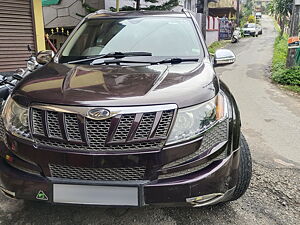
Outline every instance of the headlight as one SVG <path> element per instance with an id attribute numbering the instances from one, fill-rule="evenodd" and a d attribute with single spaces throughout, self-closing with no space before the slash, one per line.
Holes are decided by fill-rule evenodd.
<path id="1" fill-rule="evenodd" d="M 194 106 L 186 108 L 180 109 L 178 111 L 175 123 L 172 129 L 169 137 L 166 144 L 172 144 L 184 141 L 195 138 L 204 131 L 213 125 L 219 120 L 221 120 L 226 116 L 227 112 L 227 107 L 225 97 L 220 94 L 214 98 L 204 103 Z"/>
<path id="2" fill-rule="evenodd" d="M 12 134 L 19 137 L 27 139 L 30 139 L 30 135 L 28 121 L 28 108 L 23 107 L 18 104 L 10 97 L 9 97 L 6 102 L 4 108 L 2 112 L 2 116 L 5 128 L 8 131 Z"/>

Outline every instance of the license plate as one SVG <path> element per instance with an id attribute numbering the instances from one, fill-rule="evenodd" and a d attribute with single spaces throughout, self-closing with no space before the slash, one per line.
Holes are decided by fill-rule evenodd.
<path id="1" fill-rule="evenodd" d="M 56 203 L 82 204 L 91 205 L 124 206 L 139 206 L 139 188 L 136 186 L 130 186 L 126 187 L 122 186 L 102 186 L 84 185 L 62 184 L 53 184 L 53 201 Z"/>

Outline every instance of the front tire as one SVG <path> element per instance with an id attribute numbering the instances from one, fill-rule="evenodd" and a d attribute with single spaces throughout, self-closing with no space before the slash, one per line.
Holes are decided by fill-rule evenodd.
<path id="1" fill-rule="evenodd" d="M 247 142 L 243 134 L 241 134 L 240 143 L 240 161 L 238 174 L 238 178 L 236 187 L 234 191 L 227 201 L 233 201 L 238 199 L 242 196 L 243 196 L 246 191 L 248 188 L 251 180 L 252 174 L 252 162 L 250 150 Z"/>

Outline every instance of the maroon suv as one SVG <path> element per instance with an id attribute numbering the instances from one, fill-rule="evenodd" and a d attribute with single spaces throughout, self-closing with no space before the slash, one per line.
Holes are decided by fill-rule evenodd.
<path id="1" fill-rule="evenodd" d="M 244 194 L 249 184 L 251 176 L 251 159 L 248 146 L 240 131 L 240 115 L 235 101 L 228 89 L 215 73 L 213 67 L 235 62 L 235 55 L 229 50 L 218 50 L 214 56 L 210 56 L 196 21 L 189 12 L 127 12 L 115 13 L 100 11 L 88 16 L 79 24 L 55 57 L 39 69 L 25 77 L 17 86 L 6 102 L 2 106 L 0 141 L 0 188 L 5 195 L 13 198 L 42 201 L 53 203 L 117 206 L 176 205 L 200 206 L 235 200 Z M 38 60 L 43 63 L 45 59 L 38 56 Z"/>

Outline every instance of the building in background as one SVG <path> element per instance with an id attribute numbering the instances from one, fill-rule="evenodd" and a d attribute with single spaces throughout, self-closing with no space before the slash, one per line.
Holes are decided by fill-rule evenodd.
<path id="1" fill-rule="evenodd" d="M 157 0 L 157 3 L 146 2 L 145 0 L 140 0 L 140 8 L 146 8 L 152 5 L 157 6 L 164 4 L 164 3 L 170 1 L 168 0 Z M 132 0 L 120 0 L 120 9 L 123 9 L 121 8 L 130 6 L 128 7 L 136 8 L 136 1 Z M 116 8 L 116 0 L 104 0 L 104 9 L 109 10 L 112 8 Z M 96 0 L 95 0 L 93 1 L 98 1 Z"/>
<path id="2" fill-rule="evenodd" d="M 267 8 L 267 7 L 271 2 L 273 0 L 255 0 L 255 4 L 254 8 L 255 6 L 255 11 L 258 12 L 265 12 Z"/>
<path id="3" fill-rule="evenodd" d="M 11 1 L 5 0 L 0 0 L 0 72 L 11 72 L 17 69 L 26 67 L 26 60 L 31 56 L 27 49 L 27 45 L 30 45 L 35 51 L 45 50 L 42 10 L 42 5 L 41 0 L 15 0 Z"/>
<path id="4" fill-rule="evenodd" d="M 209 5 L 209 14 L 214 17 L 218 17 L 221 18 L 225 17 L 230 19 L 234 19 L 236 18 L 237 8 L 237 1 L 239 0 L 220 0 L 217 2 L 210 2 Z"/>
<path id="5" fill-rule="evenodd" d="M 74 28 L 80 22 L 84 16 L 88 14 L 88 12 L 84 6 L 82 0 L 43 0 L 43 11 L 44 25 L 46 36 L 49 39 L 56 49 L 59 49 L 65 41 L 70 33 Z M 51 49 L 49 42 L 46 42 L 47 49 Z M 96 1 L 100 3 L 102 1 Z"/>

